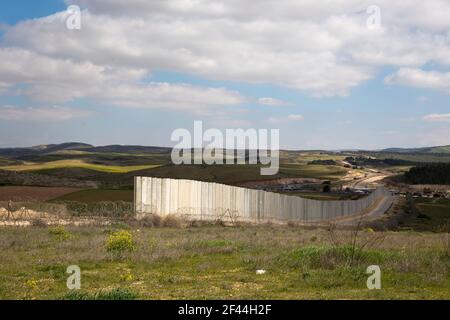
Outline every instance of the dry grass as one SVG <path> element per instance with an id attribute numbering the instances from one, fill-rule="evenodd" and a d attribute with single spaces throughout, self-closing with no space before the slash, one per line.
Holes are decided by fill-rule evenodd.
<path id="1" fill-rule="evenodd" d="M 181 228 L 183 225 L 183 221 L 178 217 L 174 215 L 168 215 L 164 217 L 162 221 L 162 226 L 170 228 Z"/>

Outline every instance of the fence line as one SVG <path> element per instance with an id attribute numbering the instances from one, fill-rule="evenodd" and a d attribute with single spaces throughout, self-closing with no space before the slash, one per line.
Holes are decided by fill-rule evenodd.
<path id="1" fill-rule="evenodd" d="M 379 188 L 366 197 L 356 200 L 321 201 L 263 191 L 231 186 L 215 183 L 190 180 L 147 177 L 135 177 L 134 186 L 134 203 L 137 219 L 143 218 L 149 214 L 157 214 L 163 216 L 171 214 L 190 219 L 213 220 L 221 219 L 225 220 L 261 222 L 273 220 L 310 222 L 330 219 L 353 215 L 364 212 L 389 192 L 384 188 Z"/>

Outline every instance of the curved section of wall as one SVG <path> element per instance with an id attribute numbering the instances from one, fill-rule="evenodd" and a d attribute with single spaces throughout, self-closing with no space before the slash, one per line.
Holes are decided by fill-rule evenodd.
<path id="1" fill-rule="evenodd" d="M 379 188 L 366 197 L 356 200 L 334 201 L 321 201 L 263 191 L 231 186 L 222 184 L 189 180 L 146 177 L 135 177 L 134 194 L 135 198 L 134 202 L 137 219 L 144 217 L 148 214 L 169 215 L 176 215 L 190 219 L 215 220 L 220 219 L 224 220 L 260 222 L 273 220 L 310 222 L 337 218 L 362 213 L 389 193 L 383 188 Z"/>

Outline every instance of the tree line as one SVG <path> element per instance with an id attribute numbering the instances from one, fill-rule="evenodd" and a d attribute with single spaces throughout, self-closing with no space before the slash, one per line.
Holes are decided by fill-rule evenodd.
<path id="1" fill-rule="evenodd" d="M 430 164 L 414 167 L 404 174 L 405 182 L 412 184 L 450 184 L 450 163 L 440 163 L 438 164 Z"/>

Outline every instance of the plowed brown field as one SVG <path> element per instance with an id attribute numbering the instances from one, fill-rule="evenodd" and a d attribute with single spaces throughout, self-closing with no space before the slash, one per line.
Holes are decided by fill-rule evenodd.
<path id="1" fill-rule="evenodd" d="M 10 200 L 15 201 L 45 201 L 53 199 L 69 193 L 81 190 L 77 188 L 61 187 L 46 187 L 24 186 L 4 186 L 0 188 L 0 201 L 6 201 Z"/>

